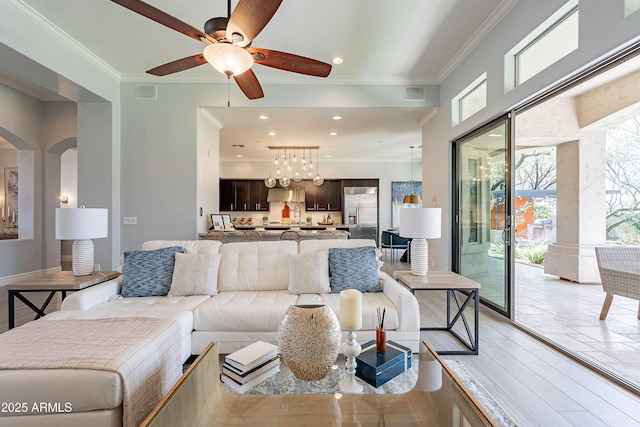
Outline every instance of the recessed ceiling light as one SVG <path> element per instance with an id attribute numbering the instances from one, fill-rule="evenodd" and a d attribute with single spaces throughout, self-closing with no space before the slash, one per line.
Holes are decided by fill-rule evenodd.
<path id="1" fill-rule="evenodd" d="M 342 118 L 341 116 L 337 115 L 335 116 L 333 116 L 333 120 L 341 120 Z"/>
<path id="2" fill-rule="evenodd" d="M 236 156 L 237 158 L 241 158 L 244 157 L 240 154 L 237 154 Z"/>
<path id="3" fill-rule="evenodd" d="M 341 57 L 335 56 L 337 57 L 332 58 L 332 63 L 336 65 L 338 65 L 343 63 L 343 59 Z"/>
<path id="4" fill-rule="evenodd" d="M 277 134 L 273 131 L 271 131 L 267 134 L 270 136 L 274 136 Z"/>
<path id="5" fill-rule="evenodd" d="M 332 136 L 336 136 L 337 134 L 337 132 L 333 131 L 334 132 L 330 132 L 329 135 Z"/>
<path id="6" fill-rule="evenodd" d="M 330 158 L 333 156 L 329 155 L 325 155 L 325 158 Z"/>
<path id="7" fill-rule="evenodd" d="M 268 116 L 263 114 L 261 115 L 259 115 L 258 118 L 262 120 L 267 120 L 268 118 Z"/>

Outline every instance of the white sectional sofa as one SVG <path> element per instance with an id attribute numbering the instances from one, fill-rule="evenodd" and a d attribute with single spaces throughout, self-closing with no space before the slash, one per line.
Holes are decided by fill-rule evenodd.
<path id="1" fill-rule="evenodd" d="M 220 262 L 217 277 L 217 293 L 212 295 L 174 296 L 157 296 L 133 298 L 120 298 L 123 276 L 70 295 L 65 299 L 60 312 L 49 314 L 45 319 L 110 317 L 117 316 L 169 317 L 180 322 L 182 337 L 182 353 L 184 360 L 191 354 L 198 354 L 212 341 L 219 342 L 221 353 L 228 353 L 258 340 L 277 343 L 277 330 L 287 308 L 294 304 L 325 304 L 330 306 L 339 318 L 340 314 L 339 293 L 290 293 L 289 256 L 324 251 L 319 256 L 327 254 L 329 248 L 352 248 L 376 245 L 373 240 L 351 240 L 334 239 L 324 240 L 245 242 L 224 244 L 214 241 L 151 241 L 143 243 L 142 250 L 149 250 L 174 246 L 185 247 L 188 253 L 219 254 Z M 363 292 L 363 327 L 358 333 L 358 341 L 363 342 L 375 339 L 376 307 L 386 308 L 385 326 L 387 330 L 387 338 L 418 351 L 420 334 L 419 327 L 419 310 L 417 300 L 407 289 L 383 272 L 379 272 L 382 292 Z"/>
<path id="2" fill-rule="evenodd" d="M 165 340 L 163 346 L 148 345 L 144 348 L 152 354 L 159 354 L 173 362 L 162 364 L 166 369 L 180 367 L 178 352 L 183 363 L 192 354 L 198 354 L 212 341 L 218 342 L 223 353 L 228 353 L 257 340 L 277 343 L 277 329 L 288 307 L 293 304 L 327 304 L 340 317 L 339 293 L 329 293 L 328 262 L 330 248 L 361 248 L 376 245 L 373 240 L 335 240 L 275 241 L 220 244 L 215 241 L 150 241 L 143 244 L 142 250 L 157 250 L 175 247 L 184 248 L 188 254 L 207 254 L 209 262 L 215 260 L 207 281 L 208 295 L 121 297 L 124 276 L 69 295 L 65 300 L 60 311 L 49 314 L 33 324 L 43 334 L 56 333 L 63 324 L 68 328 L 81 322 L 86 325 L 91 321 L 120 323 L 119 335 L 109 329 L 112 342 L 121 336 L 137 342 L 143 342 L 129 333 L 129 325 L 152 318 L 165 320 L 162 327 L 172 337 Z M 50 425 L 110 427 L 122 426 L 126 405 L 124 384 L 127 379 L 113 372 L 100 370 L 59 369 L 29 370 L 17 369 L 1 371 L 0 392 L 8 401 L 25 401 L 27 395 L 40 401 L 55 402 L 61 399 L 72 407 L 72 412 L 41 414 L 0 414 L 0 425 L 32 426 Z M 419 351 L 419 312 L 417 300 L 409 291 L 385 273 L 379 272 L 374 260 L 373 273 L 380 279 L 381 291 L 363 293 L 363 327 L 358 333 L 358 341 L 363 342 L 375 339 L 376 307 L 386 308 L 385 325 L 387 329 L 387 338 Z M 290 270 L 290 263 L 304 267 L 309 259 L 317 261 L 318 276 L 327 278 L 318 282 L 325 288 L 318 292 L 304 293 L 316 276 L 309 274 L 302 280 Z M 164 382 L 160 391 L 164 393 L 174 383 Z M 176 281 L 175 273 L 171 278 L 171 295 Z M 352 261 L 355 271 L 360 261 L 356 256 Z M 186 283 L 194 276 L 187 271 Z M 176 254 L 175 271 L 179 271 Z M 128 318 L 124 326 L 120 320 Z"/>

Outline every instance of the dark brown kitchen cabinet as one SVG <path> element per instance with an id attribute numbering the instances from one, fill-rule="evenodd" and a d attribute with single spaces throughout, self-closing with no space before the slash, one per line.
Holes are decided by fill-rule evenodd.
<path id="1" fill-rule="evenodd" d="M 249 204 L 251 208 L 248 210 L 259 211 L 269 211 L 269 205 L 267 201 L 268 193 L 268 189 L 265 185 L 263 180 L 251 180 L 249 186 Z"/>
<path id="2" fill-rule="evenodd" d="M 236 207 L 235 182 L 234 180 L 225 180 L 221 179 L 219 186 L 219 209 L 222 211 L 233 211 Z"/>
<path id="3" fill-rule="evenodd" d="M 319 186 L 315 185 L 312 180 L 305 181 L 305 207 L 307 211 L 341 211 L 341 180 L 325 180 L 323 184 Z"/>
<path id="4" fill-rule="evenodd" d="M 265 186 L 263 180 L 242 180 L 220 179 L 220 211 L 268 211 L 269 207 L 267 200 L 268 190 Z"/>

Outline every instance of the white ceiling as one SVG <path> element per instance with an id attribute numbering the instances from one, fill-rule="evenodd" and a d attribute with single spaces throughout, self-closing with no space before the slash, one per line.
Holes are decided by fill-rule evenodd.
<path id="1" fill-rule="evenodd" d="M 344 57 L 344 64 L 334 66 L 330 76 L 325 79 L 299 75 L 257 65 L 253 68 L 261 83 L 338 83 L 418 85 L 438 84 L 508 10 L 518 0 L 285 0 L 273 18 L 253 42 L 253 46 L 288 52 L 328 62 L 335 56 Z M 224 126 L 221 135 L 221 154 L 223 158 L 235 158 L 232 144 L 246 144 L 248 156 L 252 156 L 250 148 L 257 144 L 286 145 L 292 140 L 297 145 L 306 145 L 306 140 L 323 147 L 322 151 L 336 158 L 387 159 L 410 156 L 409 145 L 420 145 L 421 135 L 419 122 L 431 112 L 428 107 L 337 110 L 319 109 L 212 109 L 212 113 Z M 225 82 L 227 78 L 206 65 L 161 78 L 145 75 L 146 70 L 173 60 L 200 53 L 204 45 L 107 0 L 12 0 L 13 4 L 41 25 L 72 40 L 85 55 L 93 56 L 125 81 Z M 148 0 L 150 4 L 201 30 L 209 18 L 227 15 L 227 2 L 223 0 Z M 262 130 L 272 126 L 283 138 L 277 142 L 267 140 Z M 21 89 L 33 96 L 46 97 L 18 80 Z M 257 114 L 268 114 L 270 119 L 267 124 L 258 122 Z M 339 136 L 331 139 L 325 136 L 334 128 L 338 130 Z M 344 116 L 338 124 L 330 119 L 335 113 Z M 0 76 L 0 83 L 11 85 L 11 78 Z M 265 157 L 265 149 L 256 152 Z M 232 0 L 233 9 L 238 0 Z"/>

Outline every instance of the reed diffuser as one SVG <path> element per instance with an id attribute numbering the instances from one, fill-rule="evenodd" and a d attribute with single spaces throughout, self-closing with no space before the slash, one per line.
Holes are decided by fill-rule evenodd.
<path id="1" fill-rule="evenodd" d="M 376 328 L 376 353 L 386 353 L 386 332 L 384 328 L 384 320 L 386 312 L 386 308 L 382 310 L 379 306 L 377 309 L 378 326 Z"/>

